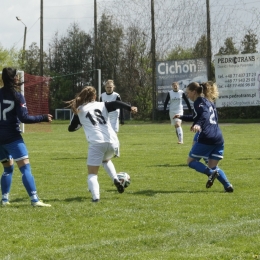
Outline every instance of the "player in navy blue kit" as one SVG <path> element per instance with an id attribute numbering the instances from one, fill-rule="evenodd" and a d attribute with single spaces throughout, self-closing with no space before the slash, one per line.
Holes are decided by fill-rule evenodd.
<path id="1" fill-rule="evenodd" d="M 29 116 L 25 100 L 19 90 L 20 84 L 18 78 L 16 69 L 10 68 L 4 68 L 2 72 L 2 78 L 4 85 L 0 90 L 0 161 L 4 167 L 4 171 L 1 178 L 1 184 L 2 198 L 1 202 L 2 206 L 6 206 L 10 204 L 9 199 L 9 195 L 11 187 L 13 172 L 14 168 L 13 161 L 16 161 L 18 167 L 22 175 L 22 182 L 31 200 L 31 205 L 38 207 L 50 207 L 50 204 L 46 204 L 39 200 L 33 175 L 32 175 L 29 161 L 28 152 L 25 144 L 21 135 L 20 123 L 29 123 L 48 122 L 52 121 L 52 115 L 48 114 L 44 115 Z"/>
<path id="2" fill-rule="evenodd" d="M 200 84 L 192 81 L 187 87 L 187 95 L 190 100 L 194 102 L 194 111 L 193 115 L 176 115 L 173 117 L 182 119 L 184 121 L 194 121 L 191 127 L 191 131 L 198 133 L 196 141 L 192 147 L 187 160 L 188 166 L 193 169 L 208 176 L 208 180 L 206 184 L 206 188 L 210 188 L 213 184 L 216 177 L 221 182 L 226 192 L 233 192 L 233 186 L 228 180 L 223 170 L 218 167 L 218 162 L 223 159 L 224 147 L 224 141 L 222 133 L 218 125 L 218 115 L 214 103 L 203 96 L 205 92 L 205 96 L 209 96 L 207 92 L 210 91 L 215 91 L 209 83 L 204 83 Z M 201 158 L 208 160 L 208 164 L 207 166 L 200 162 Z"/>

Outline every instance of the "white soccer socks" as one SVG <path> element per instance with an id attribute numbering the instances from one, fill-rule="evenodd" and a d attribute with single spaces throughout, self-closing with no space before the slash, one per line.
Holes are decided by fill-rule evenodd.
<path id="1" fill-rule="evenodd" d="M 90 191 L 92 195 L 92 199 L 95 200 L 99 200 L 100 198 L 100 193 L 98 180 L 98 176 L 95 174 L 89 174 L 88 177 L 88 188 Z"/>
<path id="2" fill-rule="evenodd" d="M 183 143 L 183 131 L 182 127 L 177 127 L 176 129 L 178 137 L 178 141 L 179 143 Z"/>
<path id="3" fill-rule="evenodd" d="M 116 179 L 117 179 L 117 175 L 116 170 L 112 161 L 110 160 L 107 162 L 102 163 L 103 166 L 105 170 L 108 174 L 110 177 L 113 183 L 115 178 Z"/>

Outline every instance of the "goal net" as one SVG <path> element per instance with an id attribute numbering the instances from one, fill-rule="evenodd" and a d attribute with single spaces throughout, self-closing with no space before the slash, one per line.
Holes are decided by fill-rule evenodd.
<path id="1" fill-rule="evenodd" d="M 21 91 L 25 98 L 29 114 L 31 115 L 48 114 L 49 112 L 49 85 L 51 78 L 47 77 L 38 76 L 27 74 L 22 71 L 18 71 L 19 80 L 25 83 L 21 87 Z M 22 132 L 51 132 L 51 124 L 46 122 L 40 122 L 42 123 L 30 124 L 21 124 L 21 128 Z M 2 77 L 0 74 L 0 87 L 3 87 Z"/>

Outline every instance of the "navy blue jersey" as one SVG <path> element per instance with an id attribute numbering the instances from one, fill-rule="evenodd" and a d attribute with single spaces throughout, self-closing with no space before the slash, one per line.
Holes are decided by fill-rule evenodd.
<path id="1" fill-rule="evenodd" d="M 209 144 L 209 145 L 220 144 L 224 143 L 224 141 L 222 133 L 218 125 L 218 116 L 216 108 L 214 104 L 207 99 L 202 97 L 199 97 L 195 100 L 194 105 L 194 109 L 193 116 L 185 115 L 180 117 L 182 120 L 187 121 L 193 121 L 193 125 L 199 125 L 201 128 L 201 132 L 199 133 L 198 140 L 197 138 L 198 143 Z"/>
<path id="2" fill-rule="evenodd" d="M 24 97 L 20 92 L 16 92 L 16 96 L 17 100 L 15 100 L 13 94 L 9 91 L 7 91 L 4 86 L 3 88 L 0 88 L 0 144 L 7 144 L 13 142 L 22 138 L 21 136 L 20 123 L 31 123 L 44 122 L 42 121 L 48 122 L 48 115 L 44 115 L 30 116 L 27 109 L 26 104 Z"/>

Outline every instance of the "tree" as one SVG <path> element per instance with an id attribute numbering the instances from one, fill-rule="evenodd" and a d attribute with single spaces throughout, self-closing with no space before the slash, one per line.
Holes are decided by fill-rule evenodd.
<path id="1" fill-rule="evenodd" d="M 79 92 L 84 85 L 89 85 L 92 80 L 93 72 L 92 68 L 93 48 L 91 36 L 80 29 L 77 23 L 72 23 L 67 31 L 67 35 L 60 38 L 57 31 L 50 46 L 49 61 L 50 74 L 54 79 L 51 84 L 50 92 L 52 100 L 51 105 L 52 109 L 64 107 L 63 101 L 69 100 L 75 97 L 75 94 Z"/>
<path id="2" fill-rule="evenodd" d="M 194 57 L 193 49 L 192 48 L 184 49 L 180 46 L 178 46 L 170 52 L 166 58 L 166 60 L 178 60 L 193 59 Z"/>
<path id="3" fill-rule="evenodd" d="M 193 50 L 194 59 L 195 58 L 206 58 L 207 56 L 207 39 L 206 35 L 202 35 L 201 37 L 196 44 Z"/>
<path id="4" fill-rule="evenodd" d="M 30 49 L 26 50 L 25 55 L 24 64 L 21 63 L 23 54 L 21 51 L 19 54 L 20 61 L 22 69 L 27 73 L 33 75 L 39 75 L 40 73 L 40 50 L 36 43 L 34 41 L 29 47 L 29 48 Z M 43 65 L 43 69 L 44 75 L 48 75 L 49 74 L 48 63 L 48 58 L 46 53 L 44 51 L 43 56 L 43 60 L 44 64 Z"/>
<path id="5" fill-rule="evenodd" d="M 106 81 L 108 79 L 112 79 L 116 81 L 118 74 L 118 67 L 117 67 L 120 62 L 121 56 L 121 50 L 123 42 L 123 27 L 113 22 L 113 16 L 108 16 L 102 13 L 101 20 L 98 24 L 97 29 L 97 41 L 96 45 L 98 57 L 97 63 L 97 67 L 102 70 L 102 80 Z"/>
<path id="6" fill-rule="evenodd" d="M 220 48 L 218 53 L 216 54 L 219 55 L 227 55 L 238 54 L 239 52 L 240 51 L 236 48 L 232 37 L 228 37 L 228 39 L 227 37 L 224 43 L 225 46 L 223 46 Z"/>
<path id="7" fill-rule="evenodd" d="M 152 67 L 150 54 L 150 50 L 151 49 L 147 48 L 146 39 L 144 32 L 137 27 L 133 26 L 126 29 L 125 40 L 122 49 L 122 57 L 121 61 L 119 65 L 120 69 L 120 73 L 118 76 L 118 81 L 119 85 L 123 86 L 122 90 L 122 98 L 126 101 L 139 107 L 139 112 L 137 116 L 141 118 L 151 118 L 152 106 Z"/>
<path id="8" fill-rule="evenodd" d="M 258 52 L 256 48 L 257 48 L 258 42 L 257 35 L 253 33 L 253 31 L 252 30 L 248 30 L 248 32 L 244 37 L 244 38 L 241 43 L 243 47 L 243 51 L 241 52 L 242 54 L 251 53 L 256 53 Z"/>
<path id="9" fill-rule="evenodd" d="M 4 67 L 11 67 L 20 68 L 18 60 L 19 52 L 14 48 L 13 47 L 9 49 L 4 49 L 0 44 L 0 66 L 1 72 Z"/>

